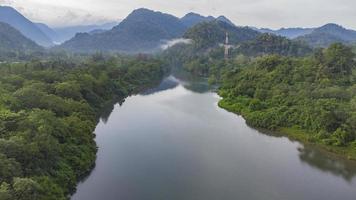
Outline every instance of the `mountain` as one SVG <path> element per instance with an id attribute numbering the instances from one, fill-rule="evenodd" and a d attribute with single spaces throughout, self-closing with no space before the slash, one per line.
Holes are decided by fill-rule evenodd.
<path id="1" fill-rule="evenodd" d="M 187 28 L 181 23 L 180 19 L 171 15 L 142 8 L 134 11 L 117 26 L 110 30 L 105 32 L 92 35 L 85 33 L 77 34 L 75 37 L 59 46 L 58 49 L 65 49 L 77 52 L 109 51 L 113 51 L 129 53 L 148 52 L 158 50 L 160 45 L 165 41 L 175 38 L 181 37 Z"/>
<path id="2" fill-rule="evenodd" d="M 283 28 L 276 30 L 275 30 L 264 28 L 260 29 L 256 29 L 259 31 L 263 33 L 269 33 L 281 36 L 286 37 L 290 39 L 293 39 L 298 37 L 301 36 L 309 34 L 312 32 L 313 32 L 314 28 Z"/>
<path id="3" fill-rule="evenodd" d="M 43 46 L 46 47 L 52 46 L 53 44 L 50 38 L 45 34 L 33 23 L 22 15 L 17 11 L 11 7 L 5 6 L 0 6 L 0 21 L 8 24 L 20 31 L 23 35 L 34 41 L 38 44 Z"/>
<path id="4" fill-rule="evenodd" d="M 223 21 L 215 20 L 214 21 L 201 23 L 191 28 L 184 34 L 184 38 L 193 40 L 197 48 L 205 49 L 211 47 L 217 46 L 225 41 L 226 31 L 229 35 L 230 44 L 235 45 L 239 44 L 239 43 L 254 39 L 261 34 L 259 32 L 247 27 L 240 27 L 234 26 L 229 23 Z"/>
<path id="5" fill-rule="evenodd" d="M 42 47 L 41 47 L 31 40 L 27 38 L 23 35 L 17 30 L 11 26 L 5 23 L 1 22 L 0 23 L 0 52 L 15 52 L 19 51 L 23 52 L 30 51 L 38 51 L 42 50 Z"/>
<path id="6" fill-rule="evenodd" d="M 102 33 L 103 33 L 108 30 L 100 29 L 96 29 L 94 30 L 93 30 L 89 32 L 87 32 L 91 35 Z"/>
<path id="7" fill-rule="evenodd" d="M 202 22 L 209 22 L 215 20 L 215 18 L 211 16 L 206 17 L 196 13 L 191 13 L 193 12 L 186 14 L 185 16 L 180 19 L 183 24 L 187 27 L 193 27 L 193 26 Z"/>
<path id="8" fill-rule="evenodd" d="M 77 26 L 61 27 L 52 29 L 56 32 L 57 36 L 55 40 L 53 40 L 57 43 L 62 43 L 72 38 L 78 33 L 89 33 L 95 30 L 111 30 L 113 27 L 118 25 L 120 23 L 118 22 L 109 22 L 111 23 L 107 23 L 100 25 L 91 25 Z"/>
<path id="9" fill-rule="evenodd" d="M 345 28 L 339 25 L 330 23 L 323 26 L 319 28 L 314 29 L 311 33 L 303 36 L 297 37 L 296 40 L 304 42 L 312 46 L 317 47 L 326 47 L 333 43 L 339 42 L 347 44 L 347 43 L 351 43 L 356 42 L 356 31 L 348 29 Z"/>
<path id="10" fill-rule="evenodd" d="M 252 40 L 243 43 L 239 45 L 236 50 L 236 53 L 250 56 L 260 56 L 268 54 L 276 54 L 284 56 L 304 56 L 308 54 L 312 53 L 313 49 L 307 45 L 303 43 L 296 41 L 291 40 L 285 37 L 275 35 L 275 34 L 265 33 Z"/>
<path id="11" fill-rule="evenodd" d="M 224 16 L 220 16 L 215 19 L 218 21 L 222 21 L 229 24 L 233 26 L 235 26 L 235 24 L 234 23 Z"/>
<path id="12" fill-rule="evenodd" d="M 47 25 L 43 23 L 35 23 L 36 26 L 47 36 L 55 43 L 56 43 L 56 40 L 57 42 L 59 36 L 58 35 L 54 30 Z"/>
<path id="13" fill-rule="evenodd" d="M 220 21 L 222 21 L 234 26 L 235 26 L 231 21 L 224 16 L 220 16 L 216 18 L 212 16 L 208 16 L 206 17 L 196 13 L 191 12 L 191 13 L 186 14 L 185 16 L 180 19 L 183 24 L 187 27 L 189 28 L 194 26 L 200 23 L 205 22 L 210 22 L 215 20 Z"/>

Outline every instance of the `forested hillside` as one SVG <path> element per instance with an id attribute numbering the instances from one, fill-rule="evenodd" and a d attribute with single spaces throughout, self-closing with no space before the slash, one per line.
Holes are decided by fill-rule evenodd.
<path id="1" fill-rule="evenodd" d="M 35 61 L 26 63 L 4 63 L 0 65 L 0 162 L 0 200 L 7 200 L 19 199 L 24 200 L 61 200 L 68 199 L 68 195 L 74 191 L 76 184 L 84 175 L 90 171 L 94 164 L 97 149 L 93 132 L 104 104 L 111 104 L 113 99 L 122 99 L 133 93 L 137 92 L 159 81 L 167 71 L 161 61 L 149 58 L 130 58 L 118 57 L 106 58 L 100 55 L 96 55 L 84 62 L 79 63 L 68 60 L 42 61 L 44 62 Z"/>
<path id="2" fill-rule="evenodd" d="M 66 42 L 57 48 L 77 52 L 92 52 L 101 51 L 108 52 L 112 51 L 128 53 L 139 53 L 156 51 L 160 49 L 160 46 L 164 40 L 168 40 L 179 37 L 183 34 L 186 28 L 180 21 L 179 19 L 171 15 L 146 9 L 138 9 L 134 11 L 124 20 L 117 26 L 112 29 L 112 30 L 97 34 L 91 35 L 88 33 L 80 33 L 70 40 Z"/>
<path id="3" fill-rule="evenodd" d="M 305 44 L 301 42 L 291 40 L 281 36 L 277 36 L 272 34 L 262 34 L 255 39 L 243 43 L 233 50 L 233 54 L 242 54 L 248 56 L 260 56 L 270 54 L 275 54 L 285 56 L 305 56 L 312 53 L 312 48 Z"/>
<path id="4" fill-rule="evenodd" d="M 220 106 L 229 110 L 243 115 L 249 124 L 255 127 L 281 131 L 294 137 L 305 141 L 318 143 L 330 147 L 336 147 L 332 150 L 341 151 L 350 158 L 356 159 L 356 74 L 355 55 L 350 48 L 340 44 L 333 44 L 328 49 L 318 51 L 311 57 L 300 58 L 284 57 L 274 55 L 263 57 L 243 65 L 234 65 L 234 69 L 224 74 L 222 87 L 219 92 L 224 99 L 219 103 Z"/>
<path id="5" fill-rule="evenodd" d="M 0 22 L 0 61 L 6 59 L 17 56 L 17 54 L 27 52 L 34 52 L 44 50 L 34 42 L 24 36 L 18 31 L 16 29 L 5 23 Z"/>
<path id="6" fill-rule="evenodd" d="M 226 33 L 229 33 L 230 44 L 235 45 L 239 43 L 254 39 L 260 34 L 260 33 L 251 29 L 247 27 L 237 27 L 226 22 L 218 20 L 215 20 L 210 22 L 203 22 L 191 28 L 185 33 L 183 37 L 189 39 L 193 40 L 196 49 L 204 49 L 208 48 L 215 47 L 225 42 Z"/>

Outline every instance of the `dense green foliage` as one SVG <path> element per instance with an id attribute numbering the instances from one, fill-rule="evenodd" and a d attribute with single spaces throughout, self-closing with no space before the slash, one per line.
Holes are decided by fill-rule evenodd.
<path id="1" fill-rule="evenodd" d="M 173 69 L 184 70 L 193 74 L 193 75 L 209 77 L 212 83 L 218 82 L 220 81 L 222 72 L 227 71 L 232 69 L 234 65 L 244 64 L 257 57 L 265 55 L 275 55 L 300 57 L 310 55 L 313 53 L 313 49 L 308 46 L 301 43 L 290 40 L 284 37 L 272 35 L 273 34 L 260 34 L 250 40 L 245 41 L 235 40 L 236 45 L 232 45 L 229 51 L 229 60 L 224 60 L 224 48 L 218 45 L 218 41 L 224 42 L 225 35 L 224 29 L 219 30 L 216 34 L 210 34 L 211 30 L 203 27 L 217 26 L 218 22 L 211 22 L 197 25 L 185 34 L 189 35 L 194 34 L 190 36 L 192 40 L 192 44 L 178 44 L 166 50 L 163 54 L 163 56 L 172 67 Z M 201 35 L 208 34 L 207 38 L 198 36 Z M 198 35 L 195 31 L 200 32 Z"/>
<path id="2" fill-rule="evenodd" d="M 247 27 L 237 27 L 223 21 L 217 20 L 209 22 L 203 22 L 191 28 L 185 33 L 183 37 L 194 41 L 195 48 L 199 50 L 209 48 L 215 47 L 225 42 L 226 33 L 230 34 L 229 35 L 230 44 L 235 45 L 242 42 L 250 40 L 255 39 L 260 33 L 251 29 Z"/>
<path id="3" fill-rule="evenodd" d="M 284 56 L 304 56 L 309 54 L 312 52 L 312 48 L 302 43 L 290 40 L 284 37 L 278 36 L 271 34 L 266 34 L 259 35 L 256 39 L 242 43 L 239 47 L 234 50 L 234 54 L 242 54 L 248 56 L 260 56 L 268 54 L 276 54 Z"/>
<path id="4" fill-rule="evenodd" d="M 122 99 L 131 94 L 142 89 L 155 82 L 159 81 L 166 72 L 161 61 L 144 57 L 136 58 L 107 58 L 97 55 L 87 61 L 79 63 L 61 60 L 42 62 L 35 61 L 24 63 L 6 63 L 0 65 L 0 162 L 0 200 L 55 200 L 68 199 L 68 195 L 74 191 L 76 184 L 85 174 L 89 172 L 94 164 L 97 149 L 93 132 L 103 106 L 114 99 Z"/>
<path id="5" fill-rule="evenodd" d="M 314 56 L 302 58 L 281 57 L 276 55 L 266 56 L 255 60 L 249 64 L 244 66 L 235 66 L 235 69 L 225 74 L 220 92 L 221 96 L 225 98 L 220 102 L 220 106 L 237 113 L 242 114 L 250 125 L 257 127 L 275 130 L 281 127 L 287 127 L 302 130 L 308 134 L 308 140 L 326 145 L 337 146 L 347 146 L 356 151 L 356 74 L 355 55 L 350 48 L 340 44 L 335 44 L 324 50 L 317 51 Z"/>

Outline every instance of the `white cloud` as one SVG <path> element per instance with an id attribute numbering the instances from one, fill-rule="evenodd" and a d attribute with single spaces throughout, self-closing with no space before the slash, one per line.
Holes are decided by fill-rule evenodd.
<path id="1" fill-rule="evenodd" d="M 167 41 L 163 44 L 161 45 L 161 49 L 166 50 L 164 49 L 168 49 L 168 48 L 173 46 L 177 44 L 190 44 L 192 41 L 190 39 L 178 38 L 179 39 L 175 39 Z"/>
<path id="2" fill-rule="evenodd" d="M 180 17 L 187 13 L 192 11 L 200 13 L 204 15 L 225 15 L 238 25 L 248 25 L 260 27 L 269 27 L 273 28 L 297 26 L 310 27 L 319 26 L 329 22 L 338 23 L 347 27 L 356 28 L 356 24 L 354 20 L 356 17 L 356 0 L 227 0 L 223 1 L 219 0 L 128 0 L 0 0 L 0 4 L 10 5 L 22 11 L 25 15 L 35 21 L 41 21 L 53 25 L 75 24 L 104 22 L 105 21 L 123 19 L 134 9 L 144 7 L 170 13 Z"/>

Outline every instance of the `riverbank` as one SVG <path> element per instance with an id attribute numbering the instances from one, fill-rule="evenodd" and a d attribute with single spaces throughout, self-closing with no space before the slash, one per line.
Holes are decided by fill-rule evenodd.
<path id="1" fill-rule="evenodd" d="M 314 134 L 306 130 L 296 128 L 284 127 L 277 127 L 273 130 L 269 130 L 275 134 L 288 137 L 289 139 L 298 141 L 304 144 L 311 144 L 321 148 L 329 152 L 345 159 L 356 161 L 356 147 L 351 145 L 345 147 L 339 146 L 334 146 L 326 145 L 316 138 Z M 218 106 L 230 112 L 240 115 L 245 119 L 247 124 L 251 125 L 245 116 L 248 114 L 248 109 L 241 107 L 241 103 L 237 108 L 235 104 L 232 104 L 224 98 L 218 102 Z"/>

